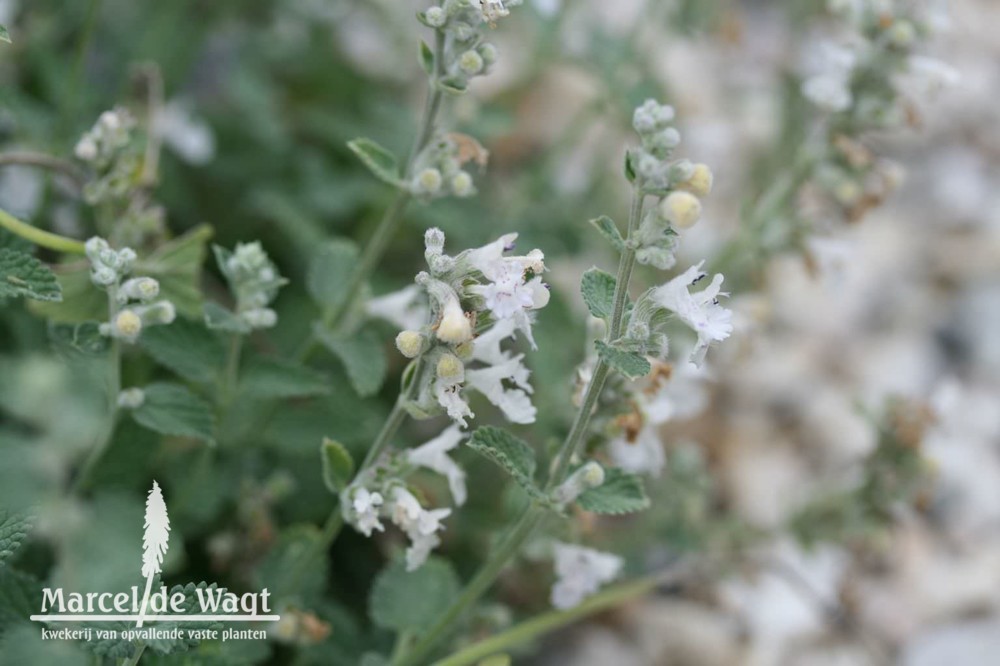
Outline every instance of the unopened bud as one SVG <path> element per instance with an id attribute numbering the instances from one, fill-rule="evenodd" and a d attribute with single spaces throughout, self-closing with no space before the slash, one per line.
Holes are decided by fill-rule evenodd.
<path id="1" fill-rule="evenodd" d="M 471 340 L 473 333 L 471 323 L 461 307 L 457 299 L 452 298 L 445 305 L 442 316 L 436 335 L 439 340 L 451 344 L 459 344 Z"/>
<path id="2" fill-rule="evenodd" d="M 113 332 L 114 336 L 125 340 L 131 342 L 135 341 L 141 332 L 143 324 L 142 319 L 137 313 L 129 309 L 120 312 L 115 318 L 113 325 Z"/>
<path id="3" fill-rule="evenodd" d="M 496 62 L 498 55 L 497 48 L 491 43 L 483 43 L 479 48 L 479 53 L 486 65 L 490 65 Z"/>
<path id="4" fill-rule="evenodd" d="M 605 473 L 603 469 L 598 463 L 590 461 L 577 470 L 562 484 L 553 492 L 553 500 L 560 505 L 564 505 L 574 501 L 582 494 L 588 490 L 595 488 L 603 484 L 605 479 Z"/>
<path id="5" fill-rule="evenodd" d="M 445 354 L 440 357 L 436 367 L 436 374 L 438 378 L 445 380 L 460 380 L 464 375 L 464 365 L 458 357 L 452 354 Z"/>
<path id="6" fill-rule="evenodd" d="M 432 6 L 425 11 L 424 15 L 424 19 L 428 26 L 436 28 L 439 28 L 445 25 L 447 18 L 446 12 L 440 6 Z"/>
<path id="7" fill-rule="evenodd" d="M 120 408 L 127 409 L 136 409 L 140 407 L 144 404 L 145 396 L 143 389 L 133 387 L 120 392 L 117 399 L 117 403 Z"/>
<path id="8" fill-rule="evenodd" d="M 74 153 L 78 159 L 89 162 L 97 158 L 98 154 L 98 148 L 96 143 L 92 137 L 88 134 L 83 137 L 75 146 Z"/>
<path id="9" fill-rule="evenodd" d="M 144 325 L 149 326 L 171 324 L 176 318 L 176 309 L 172 302 L 164 300 L 145 306 L 135 307 L 134 310 L 142 319 Z"/>
<path id="10" fill-rule="evenodd" d="M 420 332 L 411 330 L 404 330 L 397 335 L 395 341 L 396 346 L 400 353 L 407 358 L 415 358 L 422 352 L 424 345 L 424 340 L 423 336 Z"/>
<path id="11" fill-rule="evenodd" d="M 414 188 L 417 194 L 435 194 L 440 191 L 443 181 L 441 173 L 437 168 L 428 168 L 421 171 L 415 179 Z"/>
<path id="12" fill-rule="evenodd" d="M 458 60 L 458 65 L 462 72 L 470 76 L 476 75 L 481 72 L 485 64 L 481 55 L 477 52 L 473 50 L 468 50 L 461 54 Z"/>
<path id="13" fill-rule="evenodd" d="M 242 319 L 252 328 L 257 329 L 274 327 L 277 323 L 277 315 L 274 310 L 267 308 L 257 308 L 246 311 L 241 314 Z"/>
<path id="14" fill-rule="evenodd" d="M 711 169 L 706 165 L 702 163 L 698 163 L 693 166 L 692 173 L 685 181 L 678 184 L 678 187 L 691 193 L 698 197 L 704 197 L 710 194 L 713 184 L 714 178 Z"/>
<path id="15" fill-rule="evenodd" d="M 119 302 L 123 303 L 129 300 L 140 300 L 146 302 L 155 299 L 159 294 L 160 286 L 157 280 L 148 277 L 132 278 L 125 282 L 121 287 L 118 293 Z"/>
<path id="16" fill-rule="evenodd" d="M 702 206 L 698 198 L 689 192 L 683 191 L 676 191 L 669 194 L 660 204 L 660 214 L 674 227 L 678 229 L 687 229 L 693 226 L 700 219 Z"/>
<path id="17" fill-rule="evenodd" d="M 466 197 L 472 195 L 475 191 L 472 177 L 466 171 L 460 171 L 451 178 L 451 188 L 453 193 L 459 197 Z"/>

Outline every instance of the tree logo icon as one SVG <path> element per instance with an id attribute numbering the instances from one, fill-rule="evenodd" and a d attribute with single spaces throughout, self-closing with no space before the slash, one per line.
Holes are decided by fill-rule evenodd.
<path id="1" fill-rule="evenodd" d="M 169 546 L 168 542 L 170 526 L 166 505 L 159 484 L 154 480 L 147 497 L 144 522 L 143 548 L 141 574 L 146 580 L 145 590 L 139 615 L 136 626 L 142 627 L 153 580 L 160 573 L 163 558 Z"/>

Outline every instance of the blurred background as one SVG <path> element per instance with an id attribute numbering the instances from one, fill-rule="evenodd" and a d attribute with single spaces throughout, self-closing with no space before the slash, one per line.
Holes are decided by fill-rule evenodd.
<path id="1" fill-rule="evenodd" d="M 1000 653 L 1000 335 L 1000 41 L 1000 5 L 990 0 L 952 0 L 940 32 L 923 49 L 959 72 L 956 84 L 913 102 L 907 126 L 866 136 L 868 149 L 897 165 L 900 184 L 885 202 L 846 222 L 802 187 L 784 203 L 810 230 L 799 239 L 758 237 L 748 246 L 741 234 L 757 201 L 791 168 L 819 113 L 798 94 L 811 47 L 829 25 L 825 2 L 745 0 L 525 0 L 491 35 L 501 54 L 496 70 L 446 109 L 450 127 L 476 137 L 490 152 L 489 168 L 477 177 L 479 197 L 414 206 L 372 284 L 375 295 L 399 289 L 422 267 L 422 230 L 439 225 L 456 251 L 516 230 L 523 247 L 543 248 L 555 297 L 534 328 L 541 352 L 530 356 L 540 421 L 521 433 L 542 446 L 562 436 L 571 417 L 574 370 L 587 349 L 586 314 L 577 286 L 582 271 L 616 261 L 586 221 L 603 214 L 624 219 L 629 190 L 620 170 L 634 106 L 653 96 L 676 107 L 684 157 L 711 165 L 716 181 L 701 223 L 685 235 L 679 267 L 705 260 L 723 270 L 738 324 L 734 338 L 712 351 L 704 372 L 674 377 L 682 410 L 662 430 L 669 469 L 649 487 L 656 509 L 638 517 L 582 524 L 591 542 L 628 557 L 630 571 L 652 570 L 682 553 L 730 553 L 750 541 L 753 557 L 734 558 L 724 577 L 686 581 L 529 646 L 514 662 L 543 665 L 995 665 Z M 294 349 L 316 314 L 302 285 L 308 255 L 320 240 L 336 235 L 365 240 L 392 194 L 360 167 L 345 143 L 364 134 L 402 155 L 410 144 L 426 86 L 415 55 L 426 30 L 413 17 L 425 4 L 411 0 L 170 0 L 0 0 L 0 17 L 14 41 L 0 46 L 0 143 L 3 151 L 36 150 L 66 157 L 102 110 L 141 99 L 136 73 L 154 63 L 162 76 L 166 103 L 160 122 L 165 144 L 158 197 L 174 236 L 208 222 L 221 246 L 259 238 L 291 282 L 276 304 L 283 325 L 254 342 L 262 350 Z M 51 353 L 44 323 L 17 305 L 0 315 L 0 495 L 5 503 L 36 506 L 40 539 L 20 560 L 32 572 L 97 588 L 133 559 L 131 525 L 152 471 L 184 506 L 170 509 L 179 543 L 165 572 L 180 581 L 225 578 L 232 588 L 269 581 L 294 525 L 321 522 L 331 504 L 315 466 L 317 444 L 327 434 L 362 452 L 394 399 L 402 359 L 390 354 L 390 379 L 377 399 L 360 400 L 345 384 L 341 367 L 328 358 L 333 394 L 284 406 L 268 428 L 223 451 L 210 469 L 197 449 L 126 425 L 115 438 L 113 462 L 100 469 L 101 490 L 85 501 L 68 499 L 61 487 L 89 421 L 101 416 Z M 388 641 L 364 619 L 366 591 L 393 544 L 344 533 L 325 572 L 329 593 L 307 601 L 319 633 L 304 645 L 263 644 L 229 662 L 353 664 Z M 893 513 L 890 527 L 863 538 L 754 538 L 789 524 L 810 536 L 826 514 L 808 512 L 817 500 L 857 483 L 860 462 L 876 449 L 886 418 L 902 440 L 901 405 L 932 480 L 913 505 Z M 77 239 L 91 234 L 92 214 L 58 180 L 25 166 L 0 169 L 0 208 Z M 484 535 L 504 519 L 500 479 L 467 455 L 476 491 L 448 528 L 442 552 L 468 576 L 489 544 Z M 501 580 L 494 601 L 474 619 L 483 636 L 546 606 L 550 573 L 529 560 Z M 0 662 L 17 663 L 31 637 L 20 628 L 6 632 Z M 50 645 L 32 650 L 66 650 L 38 663 L 87 663 L 83 651 Z M 408 425 L 406 440 L 424 442 L 442 423 Z M 128 373 L 149 379 L 159 371 L 139 358 Z M 222 290 L 219 276 L 206 268 L 206 293 Z M 646 268 L 636 279 L 644 287 L 663 280 Z M 46 424 L 27 434 L 14 421 Z"/>

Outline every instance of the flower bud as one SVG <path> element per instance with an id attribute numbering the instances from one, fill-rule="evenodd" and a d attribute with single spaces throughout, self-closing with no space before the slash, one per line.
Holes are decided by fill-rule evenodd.
<path id="1" fill-rule="evenodd" d="M 691 175 L 683 182 L 678 184 L 678 187 L 691 193 L 698 197 L 704 197 L 710 194 L 713 184 L 714 178 L 711 169 L 703 163 L 699 163 L 694 165 Z"/>
<path id="2" fill-rule="evenodd" d="M 257 308 L 246 311 L 241 314 L 242 319 L 252 328 L 256 329 L 267 328 L 271 328 L 277 324 L 277 315 L 274 310 L 267 308 Z"/>
<path id="3" fill-rule="evenodd" d="M 143 389 L 135 387 L 123 390 L 118 394 L 117 403 L 120 408 L 127 409 L 136 409 L 140 407 L 144 404 L 145 396 Z"/>
<path id="4" fill-rule="evenodd" d="M 472 76 L 480 73 L 485 65 L 484 61 L 481 55 L 474 50 L 468 50 L 461 54 L 458 60 L 459 69 L 468 76 Z"/>
<path id="5" fill-rule="evenodd" d="M 75 147 L 74 152 L 75 156 L 80 160 L 89 162 L 95 160 L 98 155 L 98 148 L 96 143 L 92 137 L 88 134 L 81 138 Z"/>
<path id="6" fill-rule="evenodd" d="M 118 278 L 118 273 L 113 269 L 101 264 L 97 264 L 92 267 L 91 274 L 91 279 L 94 284 L 101 287 L 106 287 L 115 283 Z"/>
<path id="7" fill-rule="evenodd" d="M 434 28 L 439 28 L 445 25 L 447 18 L 446 12 L 440 6 L 432 6 L 425 11 L 424 15 L 424 19 L 427 25 Z"/>
<path id="8" fill-rule="evenodd" d="M 424 241 L 426 250 L 433 253 L 438 254 L 443 251 L 445 240 L 445 234 L 438 228 L 434 227 L 427 230 L 425 233 Z"/>
<path id="9" fill-rule="evenodd" d="M 148 277 L 132 278 L 125 282 L 121 287 L 118 293 L 119 302 L 123 303 L 129 300 L 140 300 L 146 302 L 154 299 L 159 295 L 160 286 L 157 280 Z"/>
<path id="10" fill-rule="evenodd" d="M 577 470 L 562 484 L 553 492 L 552 498 L 558 505 L 565 505 L 575 500 L 586 491 L 604 484 L 605 474 L 603 469 L 598 463 L 590 461 Z"/>
<path id="11" fill-rule="evenodd" d="M 908 21 L 900 20 L 894 22 L 891 27 L 887 30 L 887 36 L 891 44 L 898 48 L 906 48 L 912 45 L 917 36 L 915 27 Z"/>
<path id="12" fill-rule="evenodd" d="M 436 367 L 436 374 L 438 378 L 445 380 L 460 380 L 464 375 L 464 365 L 460 359 L 455 355 L 446 353 L 440 357 Z"/>
<path id="13" fill-rule="evenodd" d="M 142 319 L 137 313 L 129 309 L 125 309 L 116 315 L 113 325 L 113 336 L 132 342 L 138 337 L 141 332 L 143 324 Z"/>
<path id="14" fill-rule="evenodd" d="M 133 309 L 142 319 L 144 325 L 148 326 L 155 325 L 164 325 L 172 323 L 176 318 L 176 309 L 172 302 L 164 300 L 145 306 L 137 307 Z"/>
<path id="15" fill-rule="evenodd" d="M 441 322 L 438 326 L 436 335 L 439 340 L 451 344 L 459 344 L 471 340 L 473 336 L 472 325 L 468 318 L 463 311 L 457 299 L 451 298 L 444 306 Z"/>
<path id="16" fill-rule="evenodd" d="M 472 177 L 466 171 L 460 171 L 451 177 L 451 188 L 453 193 L 459 197 L 466 197 L 475 193 L 475 191 Z"/>
<path id="17" fill-rule="evenodd" d="M 486 42 L 479 47 L 479 53 L 484 62 L 487 66 L 491 65 L 496 62 L 498 55 L 497 47 L 491 43 Z"/>
<path id="18" fill-rule="evenodd" d="M 687 191 L 676 191 L 669 194 L 660 204 L 660 214 L 674 227 L 680 229 L 687 229 L 691 227 L 701 218 L 701 203 L 697 197 Z"/>
<path id="19" fill-rule="evenodd" d="M 403 330 L 396 336 L 395 343 L 397 348 L 403 356 L 410 359 L 415 358 L 422 352 L 424 345 L 424 340 L 423 336 L 420 332 L 411 330 Z"/>
<path id="20" fill-rule="evenodd" d="M 440 191 L 443 181 L 441 173 L 437 168 L 428 168 L 421 171 L 417 176 L 414 183 L 414 189 L 417 194 L 435 194 Z"/>
<path id="21" fill-rule="evenodd" d="M 670 150 L 678 146 L 682 140 L 679 132 L 676 128 L 668 127 L 654 134 L 649 139 L 649 145 L 654 150 Z"/>

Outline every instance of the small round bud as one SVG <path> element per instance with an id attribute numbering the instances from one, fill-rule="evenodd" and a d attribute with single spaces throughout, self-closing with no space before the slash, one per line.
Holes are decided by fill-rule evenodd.
<path id="1" fill-rule="evenodd" d="M 443 310 L 441 322 L 438 326 L 436 335 L 439 340 L 451 344 L 460 344 L 471 340 L 473 336 L 472 325 L 462 309 L 457 299 L 452 298 L 446 304 Z"/>
<path id="2" fill-rule="evenodd" d="M 127 409 L 136 409 L 140 407 L 144 404 L 145 396 L 143 389 L 135 387 L 123 390 L 118 394 L 117 403 L 120 408 Z"/>
<path id="3" fill-rule="evenodd" d="M 435 253 L 440 253 L 443 249 L 445 241 L 445 235 L 440 229 L 435 227 L 426 230 L 424 240 L 426 249 Z"/>
<path id="4" fill-rule="evenodd" d="M 588 488 L 593 488 L 598 487 L 604 483 L 605 477 L 605 473 L 602 467 L 597 462 L 588 462 L 581 470 L 581 479 Z"/>
<path id="5" fill-rule="evenodd" d="M 148 277 L 132 278 L 124 283 L 119 291 L 119 301 L 123 303 L 130 299 L 145 301 L 143 302 L 154 300 L 159 294 L 160 286 L 157 280 Z"/>
<path id="6" fill-rule="evenodd" d="M 454 350 L 457 356 L 461 359 L 466 360 L 471 358 L 474 348 L 474 343 L 471 341 L 458 345 Z"/>
<path id="7" fill-rule="evenodd" d="M 468 50 L 461 54 L 458 60 L 458 65 L 460 70 L 467 75 L 472 76 L 480 73 L 485 65 L 483 58 L 479 53 L 473 50 Z"/>
<path id="8" fill-rule="evenodd" d="M 88 134 L 83 137 L 76 145 L 74 151 L 75 156 L 80 160 L 89 162 L 97 158 L 98 154 L 98 148 L 96 143 L 92 137 Z"/>
<path id="9" fill-rule="evenodd" d="M 436 368 L 436 374 L 438 378 L 445 380 L 455 380 L 464 377 L 464 365 L 458 357 L 452 354 L 444 354 L 438 361 Z"/>
<path id="10" fill-rule="evenodd" d="M 113 330 L 115 336 L 130 341 L 134 341 L 141 332 L 143 324 L 142 319 L 137 313 L 129 309 L 119 312 L 114 321 Z"/>
<path id="11" fill-rule="evenodd" d="M 432 6 L 425 11 L 424 18 L 428 26 L 438 28 L 444 26 L 447 21 L 447 16 L 445 10 L 438 6 Z"/>
<path id="12" fill-rule="evenodd" d="M 126 247 L 118 251 L 117 256 L 118 260 L 118 264 L 122 273 L 125 274 L 131 271 L 133 264 L 137 258 L 136 252 L 130 248 Z"/>
<path id="13" fill-rule="evenodd" d="M 99 116 L 98 123 L 103 127 L 112 132 L 121 128 L 122 124 L 122 120 L 118 113 L 111 111 L 105 111 Z"/>
<path id="14" fill-rule="evenodd" d="M 94 265 L 91 271 L 91 279 L 94 284 L 101 287 L 106 287 L 115 283 L 119 277 L 115 270 L 104 265 Z"/>
<path id="15" fill-rule="evenodd" d="M 267 308 L 258 308 L 246 311 L 241 314 L 242 319 L 253 329 L 272 328 L 277 324 L 277 315 L 274 310 Z"/>
<path id="16" fill-rule="evenodd" d="M 498 52 L 496 46 L 489 42 L 482 44 L 479 48 L 479 53 L 484 62 L 487 66 L 494 64 L 498 57 Z"/>
<path id="17" fill-rule="evenodd" d="M 686 191 L 676 191 L 669 194 L 660 204 L 660 215 L 677 229 L 687 229 L 693 226 L 700 219 L 702 207 L 698 198 Z"/>
<path id="18" fill-rule="evenodd" d="M 453 193 L 459 197 L 467 197 L 475 193 L 473 180 L 470 174 L 464 171 L 460 171 L 451 178 L 451 188 Z"/>
<path id="19" fill-rule="evenodd" d="M 558 505 L 565 505 L 575 500 L 586 491 L 597 487 L 603 484 L 605 480 L 605 473 L 602 467 L 594 461 L 590 461 L 570 475 L 553 493 L 552 498 Z"/>
<path id="20" fill-rule="evenodd" d="M 658 126 L 662 127 L 673 120 L 675 117 L 675 112 L 672 106 L 668 105 L 656 105 L 652 112 L 652 114 Z"/>
<path id="21" fill-rule="evenodd" d="M 908 21 L 900 20 L 893 23 L 886 33 L 889 40 L 892 45 L 898 48 L 909 48 L 914 42 L 917 36 L 915 26 Z"/>
<path id="22" fill-rule="evenodd" d="M 646 179 L 654 179 L 659 172 L 662 163 L 655 157 L 647 153 L 643 152 L 638 159 L 637 170 L 640 175 Z"/>
<path id="23" fill-rule="evenodd" d="M 172 323 L 176 318 L 176 309 L 172 302 L 164 300 L 147 306 L 134 308 L 141 317 L 144 325 L 159 325 Z"/>
<path id="24" fill-rule="evenodd" d="M 441 173 L 437 168 L 428 168 L 423 170 L 417 175 L 414 186 L 416 193 L 421 194 L 435 194 L 440 191 L 443 181 Z"/>
<path id="25" fill-rule="evenodd" d="M 417 331 L 409 330 L 403 330 L 396 336 L 395 343 L 397 348 L 404 357 L 412 359 L 420 355 L 424 346 L 424 339 L 422 334 Z"/>
<path id="26" fill-rule="evenodd" d="M 702 163 L 694 164 L 693 170 L 689 178 L 678 184 L 678 187 L 691 193 L 698 197 L 704 197 L 711 193 L 714 179 L 711 169 L 706 165 Z"/>
<path id="27" fill-rule="evenodd" d="M 677 147 L 681 141 L 680 133 L 676 128 L 668 127 L 652 135 L 649 139 L 649 144 L 652 149 L 657 150 L 670 150 Z"/>

